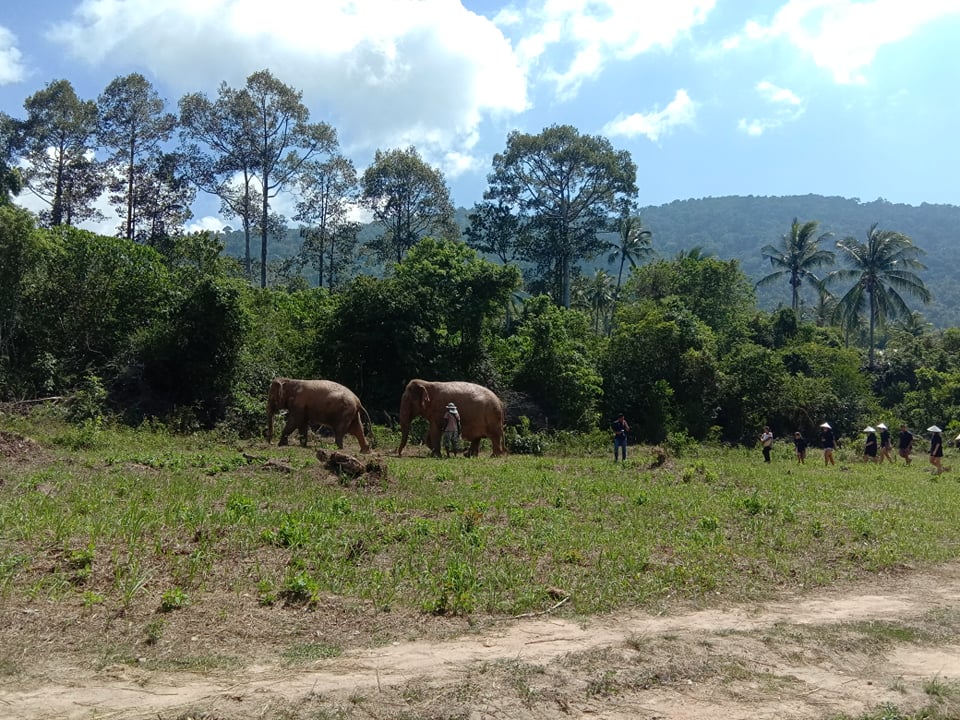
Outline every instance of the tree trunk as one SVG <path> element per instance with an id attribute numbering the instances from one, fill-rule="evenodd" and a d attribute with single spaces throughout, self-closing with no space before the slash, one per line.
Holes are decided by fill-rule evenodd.
<path id="1" fill-rule="evenodd" d="M 267 275 L 268 237 L 268 221 L 269 205 L 267 189 L 267 177 L 265 172 L 263 178 L 263 185 L 261 215 L 261 288 L 266 288 Z"/>
<path id="2" fill-rule="evenodd" d="M 570 271 L 571 262 L 569 256 L 564 256 L 561 261 L 561 285 L 562 303 L 565 308 L 569 309 L 571 304 Z"/>

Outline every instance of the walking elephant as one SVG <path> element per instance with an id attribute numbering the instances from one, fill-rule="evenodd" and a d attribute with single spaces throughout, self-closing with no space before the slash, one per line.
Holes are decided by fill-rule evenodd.
<path id="1" fill-rule="evenodd" d="M 428 441 L 432 454 L 439 456 L 442 431 L 442 419 L 448 403 L 454 403 L 459 411 L 461 422 L 461 436 L 472 443 L 466 455 L 477 456 L 481 439 L 486 436 L 491 440 L 494 457 L 505 454 L 503 438 L 504 410 L 502 402 L 492 391 L 483 386 L 467 382 L 433 382 L 414 378 L 407 384 L 401 399 L 400 415 L 401 441 L 397 454 L 401 455 L 407 443 L 411 423 L 414 417 L 424 417 L 429 423 Z"/>
<path id="2" fill-rule="evenodd" d="M 306 447 L 309 425 L 323 425 L 333 430 L 337 447 L 342 449 L 344 436 L 349 433 L 357 438 L 361 452 L 369 452 L 370 448 L 365 438 L 360 413 L 367 414 L 359 399 L 350 389 L 333 381 L 275 378 L 270 385 L 267 407 L 268 420 L 267 441 L 272 443 L 274 417 L 277 412 L 287 409 L 287 418 L 278 445 L 286 445 L 288 437 L 294 430 L 299 430 L 301 446 Z"/>

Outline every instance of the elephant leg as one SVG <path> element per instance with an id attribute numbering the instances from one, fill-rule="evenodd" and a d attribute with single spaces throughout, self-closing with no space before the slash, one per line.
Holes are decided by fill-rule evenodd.
<path id="1" fill-rule="evenodd" d="M 493 456 L 495 457 L 504 455 L 505 451 L 502 431 L 501 433 L 491 434 L 491 442 L 493 450 Z"/>
<path id="2" fill-rule="evenodd" d="M 288 445 L 288 436 L 298 427 L 298 423 L 294 413 L 289 410 L 286 420 L 283 430 L 282 430 L 278 444 L 280 446 L 284 446 Z"/>
<path id="3" fill-rule="evenodd" d="M 467 453 L 467 456 L 472 457 L 479 457 L 479 450 L 481 442 L 481 438 L 476 438 L 471 441 L 470 447 Z"/>
<path id="4" fill-rule="evenodd" d="M 366 440 L 363 430 L 363 426 L 358 416 L 351 424 L 347 431 L 355 437 L 359 444 L 361 453 L 366 453 L 370 451 L 370 448 Z"/>
<path id="5" fill-rule="evenodd" d="M 299 433 L 301 447 L 307 447 L 307 437 L 309 426 L 309 417 L 306 411 L 299 409 L 293 410 L 292 408 L 288 414 L 288 422 L 284 429 L 284 437 L 290 434 L 296 429 Z"/>
<path id="6" fill-rule="evenodd" d="M 335 442 L 338 449 L 342 450 L 344 446 L 343 447 L 343 442 L 345 433 L 339 427 L 334 430 Z"/>
<path id="7" fill-rule="evenodd" d="M 439 423 L 431 422 L 428 431 L 428 443 L 433 457 L 441 457 L 441 447 L 442 431 Z"/>

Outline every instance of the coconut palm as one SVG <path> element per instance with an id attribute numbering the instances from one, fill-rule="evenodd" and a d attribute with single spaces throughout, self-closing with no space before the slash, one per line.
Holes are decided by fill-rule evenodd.
<path id="1" fill-rule="evenodd" d="M 810 309 L 813 322 L 819 327 L 828 327 L 836 322 L 836 313 L 837 299 L 829 290 L 826 286 L 826 280 L 823 279 L 815 284 L 816 297 L 817 299 Z"/>
<path id="2" fill-rule="evenodd" d="M 714 257 L 715 254 L 698 245 L 688 249 L 682 249 L 677 252 L 674 257 L 674 262 L 681 262 L 685 260 L 689 260 L 699 262 L 709 258 Z"/>
<path id="3" fill-rule="evenodd" d="M 655 253 L 651 246 L 652 235 L 651 231 L 643 227 L 640 215 L 633 214 L 630 207 L 624 207 L 616 222 L 617 240 L 608 244 L 611 250 L 608 260 L 608 264 L 619 263 L 615 293 L 615 297 L 619 297 L 624 268 L 627 263 L 634 269 L 642 260 L 649 258 Z"/>
<path id="4" fill-rule="evenodd" d="M 612 275 L 601 269 L 597 269 L 592 277 L 588 278 L 580 276 L 574 281 L 574 286 L 572 290 L 572 306 L 589 312 L 592 318 L 595 332 L 599 333 L 602 325 L 606 329 L 609 325 L 609 315 L 615 301 L 615 289 Z"/>
<path id="5" fill-rule="evenodd" d="M 875 327 L 889 319 L 908 317 L 911 311 L 900 293 L 906 293 L 919 299 L 925 304 L 930 302 L 932 295 L 918 275 L 912 271 L 926 269 L 917 257 L 923 253 L 906 234 L 895 231 L 881 230 L 876 223 L 868 230 L 865 244 L 850 236 L 836 243 L 841 256 L 850 266 L 830 273 L 829 282 L 852 280 L 854 285 L 838 300 L 838 309 L 842 317 L 850 318 L 862 314 L 867 314 L 869 329 L 868 366 L 874 368 Z"/>
<path id="6" fill-rule="evenodd" d="M 805 279 L 814 284 L 820 281 L 813 269 L 834 263 L 835 253 L 819 249 L 819 244 L 830 237 L 832 233 L 823 233 L 817 237 L 818 221 L 809 221 L 803 224 L 795 217 L 789 233 L 782 236 L 779 246 L 767 245 L 760 249 L 763 257 L 770 260 L 772 266 L 777 269 L 755 283 L 758 287 L 770 284 L 784 277 L 788 277 L 792 292 L 792 308 L 796 313 L 799 308 L 799 289 Z"/>

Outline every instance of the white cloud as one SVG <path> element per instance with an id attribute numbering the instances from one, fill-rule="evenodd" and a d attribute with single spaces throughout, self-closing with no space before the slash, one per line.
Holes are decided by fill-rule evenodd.
<path id="1" fill-rule="evenodd" d="M 629 115 L 621 115 L 605 125 L 603 131 L 605 135 L 631 138 L 642 135 L 655 143 L 661 137 L 671 133 L 675 127 L 694 124 L 698 103 L 694 102 L 685 90 L 681 89 L 676 92 L 674 99 L 662 110 L 658 110 L 648 113 L 636 113 Z"/>
<path id="2" fill-rule="evenodd" d="M 772 103 L 783 104 L 794 106 L 798 106 L 802 104 L 802 100 L 792 91 L 788 89 L 779 87 L 768 81 L 761 81 L 756 86 L 756 90 L 767 100 Z"/>
<path id="3" fill-rule="evenodd" d="M 212 216 L 204 216 L 199 218 L 195 218 L 187 223 L 185 227 L 186 232 L 190 233 L 194 233 L 203 231 L 220 232 L 227 226 L 221 218 Z"/>
<path id="4" fill-rule="evenodd" d="M 416 144 L 426 158 L 441 159 L 448 150 L 466 151 L 483 119 L 518 113 L 528 108 L 526 77 L 502 31 L 493 21 L 465 9 L 458 0 L 273 0 L 268 5 L 252 0 L 83 0 L 70 21 L 56 26 L 47 37 L 63 45 L 71 55 L 90 64 L 120 69 L 123 75 L 135 69 L 177 93 L 201 91 L 213 94 L 221 81 L 238 88 L 250 73 L 267 67 L 281 81 L 301 91 L 314 120 L 327 120 L 336 127 L 347 152 L 373 154 L 373 149 Z"/>
<path id="5" fill-rule="evenodd" d="M 468 172 L 479 169 L 487 166 L 484 162 L 472 154 L 460 152 L 448 152 L 444 157 L 440 166 L 445 177 L 449 179 L 454 179 Z"/>
<path id="6" fill-rule="evenodd" d="M 748 120 L 743 118 L 738 121 L 738 129 L 743 132 L 751 136 L 760 136 L 767 130 L 777 126 L 781 124 L 773 120 L 766 120 L 758 119 Z"/>
<path id="7" fill-rule="evenodd" d="M 751 136 L 759 136 L 768 130 L 774 129 L 797 119 L 803 114 L 805 109 L 803 100 L 792 91 L 778 86 L 768 81 L 762 81 L 756 84 L 755 89 L 760 97 L 770 105 L 769 114 L 765 117 L 748 120 L 744 118 L 739 120 L 738 125 L 739 130 Z"/>
<path id="8" fill-rule="evenodd" d="M 5 27 L 0 26 L 0 85 L 22 81 L 27 73 L 22 62 L 22 55 L 18 47 L 16 36 Z"/>
<path id="9" fill-rule="evenodd" d="M 668 3 L 657 0 L 544 0 L 540 10 L 529 10 L 533 29 L 517 43 L 517 55 L 527 67 L 544 66 L 543 77 L 556 85 L 558 96 L 565 99 L 575 96 L 584 81 L 597 76 L 611 60 L 625 61 L 657 48 L 668 50 L 691 28 L 704 22 L 715 4 L 715 0 L 672 0 Z M 564 66 L 556 69 L 550 51 L 555 45 L 557 56 L 564 58 Z"/>
<path id="10" fill-rule="evenodd" d="M 870 66 L 882 47 L 907 39 L 921 26 L 946 16 L 960 13 L 960 4 L 955 0 L 872 0 L 863 2 L 854 0 L 789 0 L 766 25 L 754 20 L 748 21 L 741 33 L 722 42 L 724 49 L 743 47 L 750 42 L 780 41 L 784 38 L 812 59 L 817 66 L 829 72 L 838 84 L 858 84 L 866 82 L 864 70 Z"/>

